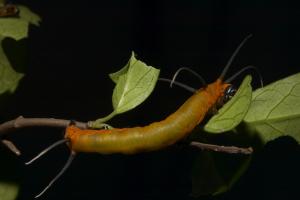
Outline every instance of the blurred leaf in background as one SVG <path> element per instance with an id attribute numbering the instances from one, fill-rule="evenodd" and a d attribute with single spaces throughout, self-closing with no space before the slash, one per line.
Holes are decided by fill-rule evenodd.
<path id="1" fill-rule="evenodd" d="M 24 169 L 22 164 L 21 164 L 19 159 L 10 151 L 0 143 L 0 195 L 0 199 L 3 200 L 13 200 L 17 197 L 19 190 L 22 178 L 23 170 Z"/>
<path id="2" fill-rule="evenodd" d="M 19 17 L 0 17 L 0 35 L 3 37 L 8 37 L 13 39 L 18 40 L 28 37 L 28 35 L 29 25 L 32 24 L 38 26 L 41 19 L 39 16 L 32 12 L 26 7 L 21 5 L 16 6 L 19 10 Z"/>
<path id="3" fill-rule="evenodd" d="M 39 25 L 39 21 L 41 20 L 39 16 L 33 13 L 26 7 L 21 5 L 16 7 L 19 9 L 19 17 L 0 17 L 0 44 L 1 42 L 0 49 L 0 95 L 6 92 L 13 93 L 17 87 L 19 82 L 24 75 L 24 74 L 20 73 L 16 71 L 7 57 L 6 53 L 3 46 L 3 41 L 7 38 L 11 38 L 15 40 L 19 40 L 28 37 L 28 29 L 30 24 Z M 11 55 L 15 60 L 19 57 Z M 18 48 L 17 45 L 13 47 Z"/>
<path id="4" fill-rule="evenodd" d="M 27 38 L 29 26 L 30 24 L 39 25 L 40 17 L 32 12 L 24 6 L 21 5 L 16 7 L 19 11 L 18 16 L 6 17 L 0 17 L 0 107 L 4 107 L 7 94 L 11 94 L 14 93 L 20 81 L 24 75 L 23 73 L 17 71 L 20 67 L 20 65 L 25 65 L 24 60 L 19 56 L 24 54 L 20 53 L 25 49 L 21 39 Z M 14 200 L 18 195 L 22 173 L 23 165 L 20 164 L 14 154 L 4 147 L 0 141 L 0 200 Z M 17 63 L 17 66 L 13 65 Z M 24 66 L 20 68 L 24 68 Z"/>

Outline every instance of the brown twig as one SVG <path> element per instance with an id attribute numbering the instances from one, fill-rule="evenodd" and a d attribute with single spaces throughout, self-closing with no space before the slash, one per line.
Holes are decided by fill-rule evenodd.
<path id="1" fill-rule="evenodd" d="M 194 141 L 190 143 L 190 146 L 197 147 L 195 148 L 200 148 L 202 150 L 208 150 L 218 152 L 233 154 L 252 154 L 253 152 L 253 148 L 251 147 L 245 148 L 233 146 L 223 146 L 212 144 L 208 144 Z"/>
<path id="2" fill-rule="evenodd" d="M 5 122 L 1 124 L 0 125 L 0 136 L 2 136 L 8 133 L 17 129 L 28 127 L 33 127 L 37 126 L 42 127 L 40 126 L 53 127 L 61 127 L 63 128 L 69 125 L 70 124 L 70 120 L 61 119 L 47 118 L 25 118 L 21 116 L 19 116 L 19 117 L 13 120 Z M 82 122 L 74 121 L 77 127 L 85 129 L 86 127 L 87 129 L 87 123 Z"/>
<path id="3" fill-rule="evenodd" d="M 3 139 L 2 141 L 1 139 L 1 143 L 4 145 L 15 154 L 18 156 L 22 155 L 21 154 L 21 151 L 18 149 L 14 143 L 6 139 Z"/>

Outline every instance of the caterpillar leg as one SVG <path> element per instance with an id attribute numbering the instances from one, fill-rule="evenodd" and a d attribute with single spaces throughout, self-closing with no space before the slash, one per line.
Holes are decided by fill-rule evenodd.
<path id="1" fill-rule="evenodd" d="M 101 129 L 110 130 L 108 129 L 113 129 L 113 127 L 112 126 L 108 124 L 103 123 L 98 125 L 100 126 L 97 128 Z"/>

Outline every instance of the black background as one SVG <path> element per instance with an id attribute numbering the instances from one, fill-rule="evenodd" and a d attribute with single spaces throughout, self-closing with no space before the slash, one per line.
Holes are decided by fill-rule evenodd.
<path id="1" fill-rule="evenodd" d="M 232 74 L 248 64 L 258 66 L 266 84 L 299 71 L 300 61 L 300 6 L 292 1 L 198 1 L 194 0 L 178 1 L 140 1 L 136 0 L 128 1 L 121 0 L 105 1 L 24 1 L 16 2 L 28 6 L 42 17 L 41 27 L 31 27 L 29 37 L 26 42 L 28 46 L 28 65 L 25 69 L 26 74 L 14 96 L 3 111 L 2 120 L 9 120 L 21 115 L 28 117 L 52 117 L 87 121 L 101 117 L 111 112 L 111 96 L 114 85 L 107 75 L 125 65 L 132 51 L 136 52 L 138 58 L 150 65 L 161 68 L 161 77 L 170 77 L 180 67 L 190 67 L 199 73 L 208 81 L 213 81 L 219 74 L 233 51 L 245 36 L 251 33 L 253 36 L 242 49 L 228 73 Z M 195 151 L 187 149 L 182 150 L 170 148 L 162 151 L 131 156 L 104 156 L 96 154 L 79 154 L 70 168 L 64 175 L 42 198 L 47 199 L 149 199 L 194 199 L 190 196 L 191 188 L 190 172 Z M 298 145 L 291 139 L 286 138 L 269 143 L 263 150 L 256 153 L 248 171 L 231 191 L 223 195 L 212 198 L 207 196 L 203 199 L 255 199 L 259 198 L 276 199 L 295 199 L 298 193 L 299 185 L 300 154 Z M 146 102 L 134 110 L 117 117 L 110 122 L 117 127 L 141 125 L 162 119 L 176 109 L 190 94 L 178 88 L 170 89 L 166 83 L 159 83 L 154 92 Z M 57 173 L 67 159 L 68 149 L 63 146 L 51 152 L 34 164 L 24 169 L 24 176 L 19 199 L 32 199 Z M 62 138 L 63 130 L 48 128 L 33 128 L 18 131 L 10 136 L 22 150 L 21 162 L 28 160 L 48 145 Z M 178 80 L 194 87 L 201 87 L 198 79 L 184 72 Z M 258 85 L 258 79 L 254 76 L 254 85 Z"/>

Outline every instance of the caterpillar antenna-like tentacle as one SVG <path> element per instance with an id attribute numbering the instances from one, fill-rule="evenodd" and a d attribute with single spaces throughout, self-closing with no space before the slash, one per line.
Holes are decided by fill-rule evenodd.
<path id="1" fill-rule="evenodd" d="M 39 194 L 35 196 L 35 198 L 39 198 L 41 196 L 56 182 L 63 174 L 69 167 L 71 164 L 76 154 L 74 151 L 71 151 L 71 153 L 66 163 L 59 173 L 52 179 L 49 183 Z"/>
<path id="2" fill-rule="evenodd" d="M 172 81 L 170 84 L 170 86 L 171 88 L 174 83 L 177 77 L 181 71 L 185 71 L 184 70 L 189 72 L 196 76 L 201 82 L 203 85 L 206 85 L 206 82 L 203 77 L 193 70 L 189 68 L 185 67 L 182 67 L 178 69 L 173 76 Z"/>
<path id="3" fill-rule="evenodd" d="M 248 34 L 250 35 L 246 36 L 246 38 L 244 38 L 244 39 L 235 50 L 228 61 L 223 70 L 219 78 L 219 79 L 223 80 L 228 70 L 236 56 L 242 47 L 247 41 L 251 36 L 252 38 L 252 34 Z"/>
<path id="4" fill-rule="evenodd" d="M 173 83 L 173 84 L 178 86 L 188 91 L 193 93 L 197 91 L 196 89 L 187 85 L 177 81 L 173 81 Z M 171 79 L 164 78 L 160 78 L 157 80 L 171 83 L 172 81 Z"/>
<path id="5" fill-rule="evenodd" d="M 42 151 L 36 156 L 29 161 L 25 163 L 25 165 L 29 165 L 34 162 L 34 161 L 38 159 L 45 154 L 57 146 L 61 144 L 65 143 L 69 141 L 68 139 L 64 139 L 60 140 L 54 143 L 48 147 L 46 148 Z"/>
<path id="6" fill-rule="evenodd" d="M 258 75 L 260 82 L 262 88 L 264 84 L 263 83 L 263 79 L 261 74 L 257 67 L 249 65 L 250 66 L 247 66 L 243 68 L 227 79 L 225 82 L 228 83 L 232 81 L 242 73 L 247 70 L 253 69 L 256 73 Z"/>

